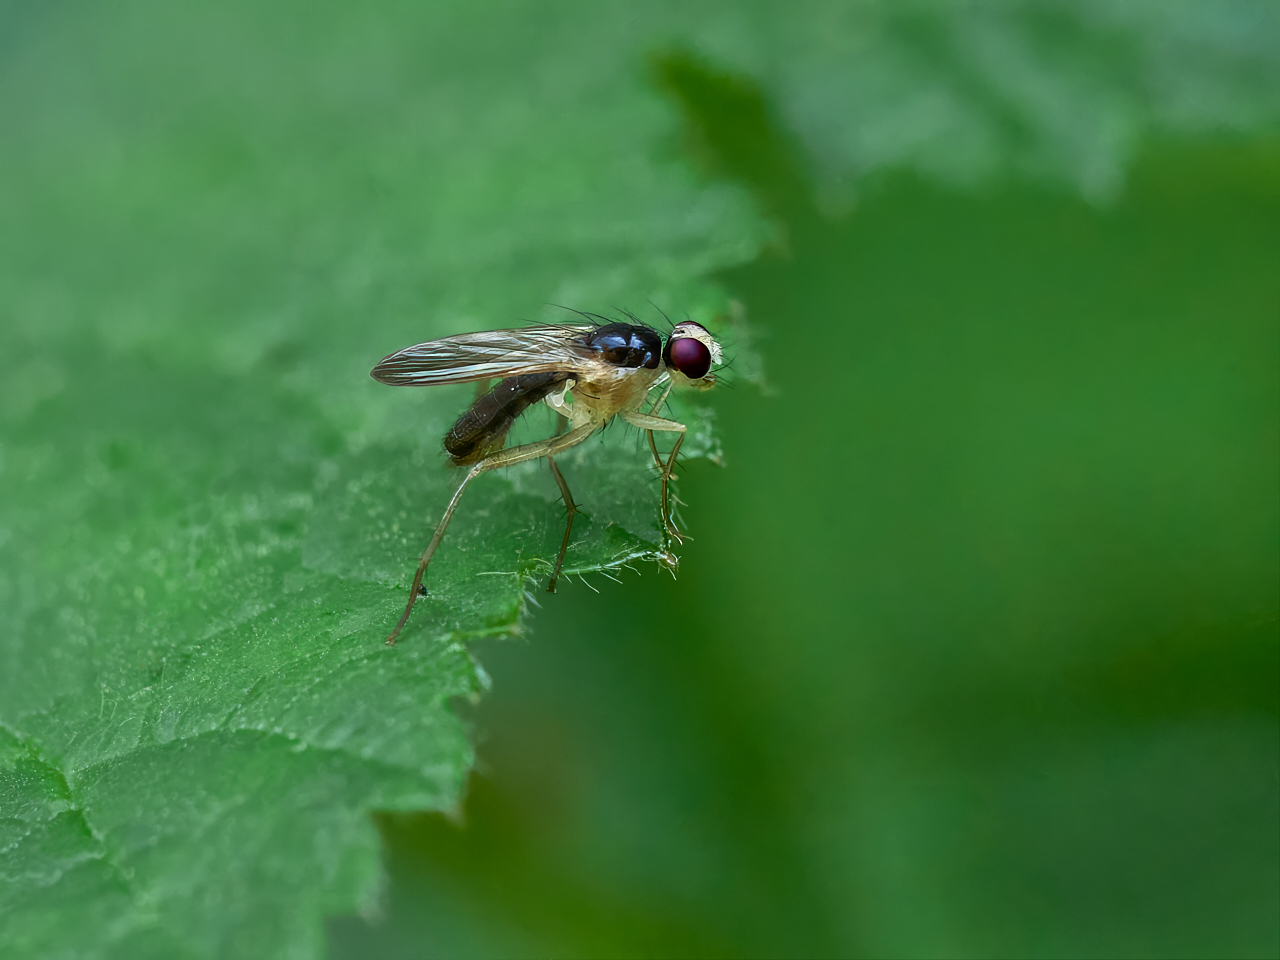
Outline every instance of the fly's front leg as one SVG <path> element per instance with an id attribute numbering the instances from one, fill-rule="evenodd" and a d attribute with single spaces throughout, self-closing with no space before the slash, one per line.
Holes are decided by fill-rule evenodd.
<path id="1" fill-rule="evenodd" d="M 394 645 L 410 614 L 419 594 L 428 565 L 437 550 L 465 489 L 478 476 L 491 470 L 543 457 L 550 457 L 583 441 L 595 430 L 594 426 L 587 424 L 571 430 L 566 434 L 496 452 L 471 466 L 450 501 L 416 570 L 405 611 L 385 641 L 389 645 Z M 562 487 L 568 502 L 567 487 Z M 559 474 L 553 464 L 553 472 Z"/>
<path id="2" fill-rule="evenodd" d="M 672 390 L 674 384 L 669 379 L 657 400 L 651 406 L 649 412 L 652 415 L 656 415 L 661 410 Z"/>
<path id="3" fill-rule="evenodd" d="M 660 473 L 665 467 L 665 463 L 661 457 L 657 448 L 654 431 L 649 430 L 645 431 L 649 447 L 653 456 L 656 466 Z"/>
<path id="4" fill-rule="evenodd" d="M 655 461 L 656 466 L 660 473 L 665 469 L 665 464 L 658 451 L 653 430 L 646 430 L 646 435 L 649 446 Z M 657 399 L 650 408 L 649 415 L 654 417 L 661 410 L 671 392 L 673 384 L 669 381 Z"/>
<path id="5" fill-rule="evenodd" d="M 683 440 L 684 434 L 679 434 L 670 456 L 667 461 L 663 460 L 657 448 L 654 430 L 645 430 L 647 441 L 657 468 L 662 478 L 662 497 L 664 526 L 668 534 L 673 537 L 679 542 L 684 542 L 670 518 L 667 506 L 668 502 L 668 489 L 671 480 L 675 478 L 673 473 L 676 455 Z"/>
<path id="6" fill-rule="evenodd" d="M 667 533 L 679 542 L 683 542 L 670 517 L 668 490 L 671 476 L 680 447 L 687 432 L 687 426 L 679 422 L 635 411 L 624 411 L 621 415 L 626 421 L 648 432 L 650 448 L 661 473 L 661 514 L 664 527 Z M 657 451 L 654 433 L 659 432 L 677 433 L 676 441 L 668 459 L 664 462 Z"/>

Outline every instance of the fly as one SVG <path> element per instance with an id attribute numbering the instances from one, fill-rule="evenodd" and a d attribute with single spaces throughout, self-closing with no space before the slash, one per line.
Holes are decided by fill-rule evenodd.
<path id="1" fill-rule="evenodd" d="M 716 381 L 712 368 L 721 362 L 721 348 L 702 325 L 688 321 L 676 325 L 664 342 L 660 332 L 637 322 L 546 325 L 463 334 L 408 347 L 383 359 L 371 371 L 372 378 L 389 385 L 416 386 L 500 380 L 493 388 L 480 394 L 447 434 L 443 443 L 453 465 L 468 467 L 418 564 L 406 608 L 385 642 L 393 646 L 411 613 L 428 566 L 469 483 L 487 471 L 545 457 L 567 509 L 567 525 L 547 590 L 553 593 L 565 558 L 577 506 L 553 457 L 583 442 L 617 416 L 644 431 L 661 478 L 661 516 L 664 530 L 678 541 L 680 537 L 670 518 L 668 484 L 687 426 L 642 410 L 652 394 L 658 393 L 650 411 L 660 410 L 673 386 L 709 389 Z M 559 414 L 556 436 L 506 449 L 507 432 L 521 415 L 540 401 Z M 675 445 L 665 461 L 659 453 L 654 435 L 659 432 L 676 434 Z"/>

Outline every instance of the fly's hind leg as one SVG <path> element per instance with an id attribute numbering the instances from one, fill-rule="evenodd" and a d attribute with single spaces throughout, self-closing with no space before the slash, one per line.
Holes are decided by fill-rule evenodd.
<path id="1" fill-rule="evenodd" d="M 423 579 L 427 568 L 442 539 L 464 491 L 471 482 L 483 472 L 486 461 L 483 460 L 470 468 L 451 499 L 439 523 L 427 548 L 422 555 L 414 576 L 407 605 L 399 620 L 384 642 L 388 645 L 395 645 L 398 636 L 408 619 L 418 596 L 425 593 Z"/>
<path id="2" fill-rule="evenodd" d="M 428 566 L 440 544 L 464 491 L 475 478 L 490 470 L 544 457 L 550 457 L 585 440 L 596 428 L 588 423 L 556 437 L 495 452 L 470 467 L 451 499 L 416 570 L 405 611 L 385 641 L 393 646 L 410 615 L 423 584 L 423 579 Z M 567 489 L 559 478 L 568 502 Z M 553 465 L 553 472 L 559 473 Z"/>
<path id="3" fill-rule="evenodd" d="M 661 474 L 661 515 L 665 531 L 679 543 L 684 541 L 671 519 L 669 505 L 669 484 L 679 450 L 687 431 L 686 425 L 676 421 L 634 411 L 625 411 L 620 415 L 628 422 L 647 431 L 650 448 Z M 678 434 L 673 448 L 665 463 L 658 453 L 654 436 L 654 432 L 668 432 Z"/>

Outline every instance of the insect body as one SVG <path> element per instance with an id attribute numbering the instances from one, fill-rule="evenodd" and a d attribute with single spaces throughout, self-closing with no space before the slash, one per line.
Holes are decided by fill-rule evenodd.
<path id="1" fill-rule="evenodd" d="M 406 348 L 381 360 L 370 373 L 373 378 L 390 385 L 419 386 L 500 380 L 492 389 L 480 395 L 451 429 L 443 442 L 453 464 L 469 468 L 450 501 L 417 568 L 405 611 L 385 642 L 393 645 L 412 611 L 427 568 L 467 486 L 484 471 L 545 457 L 567 507 L 567 527 L 547 590 L 553 592 L 563 563 L 577 508 L 554 456 L 580 443 L 618 416 L 645 432 L 662 480 L 661 515 L 666 533 L 679 540 L 668 509 L 668 484 L 687 426 L 656 415 L 674 385 L 709 389 L 716 381 L 711 369 L 722 361 L 719 344 L 704 327 L 690 321 L 676 325 L 664 342 L 660 332 L 636 322 L 608 322 L 601 324 L 546 325 L 459 335 Z M 510 427 L 528 408 L 540 401 L 560 414 L 561 431 L 547 439 L 510 448 L 504 447 Z M 676 433 L 675 445 L 665 461 L 658 453 L 654 432 Z M 657 393 L 649 413 L 641 409 Z"/>

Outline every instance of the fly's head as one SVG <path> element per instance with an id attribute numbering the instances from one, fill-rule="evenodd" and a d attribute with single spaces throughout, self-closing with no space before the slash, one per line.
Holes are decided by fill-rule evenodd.
<path id="1" fill-rule="evenodd" d="M 685 321 L 675 326 L 663 350 L 662 359 L 674 385 L 706 390 L 714 386 L 716 381 L 712 368 L 722 363 L 722 353 L 719 343 L 703 326 L 690 321 Z"/>

